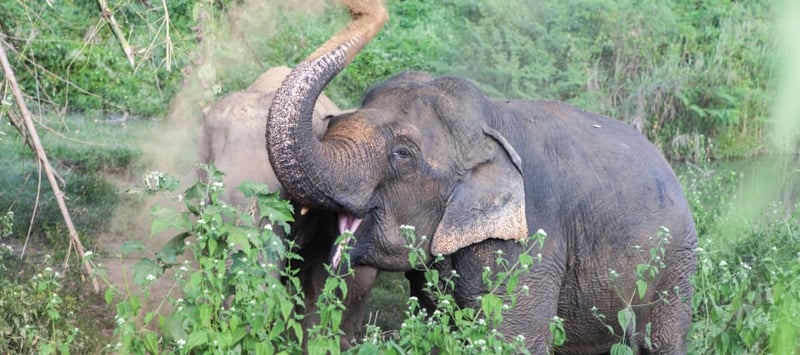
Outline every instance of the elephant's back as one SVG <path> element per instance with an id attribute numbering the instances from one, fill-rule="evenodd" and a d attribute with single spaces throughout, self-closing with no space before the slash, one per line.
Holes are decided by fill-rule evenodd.
<path id="1" fill-rule="evenodd" d="M 690 247 L 696 244 L 691 212 L 679 182 L 671 167 L 655 146 L 636 130 L 622 122 L 600 115 L 585 112 L 564 103 L 545 101 L 499 100 L 500 120 L 493 125 L 506 136 L 521 157 L 525 177 L 527 210 L 530 228 L 538 229 L 537 225 L 559 229 L 558 233 L 577 239 L 572 241 L 592 250 L 596 248 L 612 248 L 618 245 L 631 245 L 631 239 L 641 238 L 642 234 L 656 235 L 661 225 L 674 231 L 680 244 Z"/>

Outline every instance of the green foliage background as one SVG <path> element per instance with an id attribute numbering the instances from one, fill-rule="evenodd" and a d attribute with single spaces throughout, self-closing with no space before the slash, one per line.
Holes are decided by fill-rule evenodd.
<path id="1" fill-rule="evenodd" d="M 560 100 L 628 122 L 646 134 L 669 158 L 698 164 L 675 164 L 692 207 L 700 238 L 690 353 L 796 353 L 800 317 L 799 218 L 797 211 L 797 161 L 785 163 L 781 172 L 765 165 L 732 167 L 708 162 L 710 158 L 745 157 L 777 151 L 768 137 L 778 82 L 779 39 L 773 19 L 780 13 L 774 1 L 676 0 L 457 1 L 388 0 L 391 21 L 354 61 L 325 90 L 343 108 L 356 106 L 370 86 L 401 70 L 424 70 L 436 75 L 458 75 L 471 79 L 492 96 Z M 107 225 L 122 196 L 106 178 L 110 173 L 124 175 L 139 173 L 142 153 L 138 142 L 145 141 L 179 110 L 196 114 L 223 95 L 244 88 L 269 67 L 296 64 L 348 21 L 346 11 L 325 0 L 296 2 L 229 0 L 112 0 L 108 2 L 136 53 L 136 67 L 130 67 L 109 27 L 102 20 L 95 0 L 39 1 L 12 0 L 0 3 L 0 37 L 40 123 L 55 126 L 43 139 L 54 164 L 67 182 L 66 193 L 80 233 L 89 240 Z M 51 264 L 24 265 L 4 249 L 0 249 L 1 312 L 0 335 L 23 334 L 29 338 L 13 338 L 31 353 L 35 337 L 71 346 L 73 352 L 97 348 L 84 334 L 93 331 L 74 319 L 79 297 L 70 286 L 53 281 L 53 275 L 24 281 L 30 270 Z M 12 103 L 8 92 L 3 90 L 0 111 L 0 207 L 2 241 L 22 239 L 30 222 L 36 193 L 35 170 L 31 154 L 5 122 Z M 383 279 L 372 295 L 375 309 L 391 309 L 372 321 L 384 329 L 396 329 L 405 316 L 397 306 L 397 295 L 406 295 L 399 279 Z M 65 235 L 54 200 L 47 194 L 42 196 L 32 232 L 47 241 Z M 764 208 L 751 202 L 754 195 L 766 200 L 775 196 L 755 190 L 746 196 L 743 186 L 766 183 L 782 187 L 783 195 Z M 149 118 L 118 126 L 97 123 L 126 114 Z M 192 96 L 189 106 L 175 104 L 181 94 Z M 102 144 L 98 146 L 63 139 L 61 135 Z M 0 352 L 20 349 L 0 341 Z M 27 303 L 15 303 L 23 294 Z"/>
<path id="2" fill-rule="evenodd" d="M 437 75 L 458 75 L 472 79 L 493 96 L 561 100 L 632 123 L 656 142 L 669 157 L 696 161 L 706 157 L 748 156 L 764 150 L 764 130 L 772 104 L 771 93 L 775 87 L 773 1 L 622 0 L 510 1 L 408 1 L 388 1 L 392 19 L 380 34 L 327 89 L 339 105 L 354 106 L 370 86 L 401 70 L 425 70 Z M 328 2 L 312 1 L 306 6 L 272 2 L 256 7 L 249 2 L 194 0 L 166 1 L 113 1 L 109 3 L 136 52 L 137 66 L 131 69 L 94 1 L 32 2 L 19 0 L 0 3 L 0 28 L 13 49 L 11 58 L 26 91 L 34 99 L 62 110 L 126 112 L 147 116 L 164 116 L 185 75 L 198 75 L 209 90 L 217 96 L 246 87 L 269 66 L 296 64 L 347 20 L 346 12 Z"/>

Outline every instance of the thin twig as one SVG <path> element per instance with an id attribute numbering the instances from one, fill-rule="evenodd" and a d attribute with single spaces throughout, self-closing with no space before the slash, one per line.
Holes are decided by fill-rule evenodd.
<path id="1" fill-rule="evenodd" d="M 112 11 L 108 7 L 106 0 L 97 0 L 99 5 L 101 9 L 103 19 L 108 23 L 120 44 L 121 47 L 128 60 L 131 67 L 135 67 L 133 51 L 130 45 L 126 39 L 121 29 L 117 23 L 114 16 Z"/>
<path id="2" fill-rule="evenodd" d="M 26 127 L 33 141 L 37 157 L 44 167 L 47 176 L 55 196 L 69 233 L 69 239 L 73 243 L 77 253 L 82 258 L 85 269 L 92 281 L 96 293 L 99 293 L 99 284 L 95 276 L 93 268 L 85 257 L 85 251 L 74 226 L 65 202 L 63 193 L 59 187 L 47 158 L 45 150 L 42 146 L 30 113 L 25 102 L 14 73 L 7 58 L 3 43 L 3 41 L 0 41 L 0 60 L 5 78 L 10 85 Z"/>
<path id="3" fill-rule="evenodd" d="M 40 200 L 41 190 L 41 181 L 42 183 L 41 170 L 42 164 L 39 162 L 37 162 L 37 170 L 38 174 L 37 185 L 37 190 L 33 208 L 24 244 L 20 253 L 20 261 L 24 258 L 33 228 L 35 219 L 39 204 Z"/>
<path id="4" fill-rule="evenodd" d="M 169 13 L 167 5 L 166 0 L 162 0 L 162 4 L 164 11 L 165 35 L 165 61 L 167 71 L 171 71 L 171 64 L 173 52 L 173 46 L 170 34 L 170 26 L 171 26 Z"/>

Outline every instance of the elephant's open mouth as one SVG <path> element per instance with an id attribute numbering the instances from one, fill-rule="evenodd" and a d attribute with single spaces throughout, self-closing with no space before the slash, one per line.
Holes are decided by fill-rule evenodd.
<path id="1" fill-rule="evenodd" d="M 331 260 L 331 263 L 334 270 L 338 270 L 342 255 L 344 252 L 345 245 L 350 245 L 354 237 L 353 236 L 361 223 L 362 219 L 346 212 L 341 212 L 339 215 L 339 231 L 340 235 L 348 233 L 345 240 L 335 246 Z"/>

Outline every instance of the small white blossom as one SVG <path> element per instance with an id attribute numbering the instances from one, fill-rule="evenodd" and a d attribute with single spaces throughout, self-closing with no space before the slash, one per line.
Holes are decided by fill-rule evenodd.
<path id="1" fill-rule="evenodd" d="M 273 228 L 271 224 L 270 225 L 269 223 L 265 225 L 264 228 L 264 229 L 268 230 L 272 230 L 272 228 Z"/>
<path id="2" fill-rule="evenodd" d="M 93 254 L 93 252 L 91 251 L 87 251 L 83 254 L 85 255 L 83 256 L 87 258 L 92 256 Z"/>
<path id="3" fill-rule="evenodd" d="M 178 346 L 179 349 L 182 349 L 186 343 L 186 340 L 184 339 L 178 339 L 176 342 Z"/>
<path id="4" fill-rule="evenodd" d="M 539 235 L 547 236 L 547 233 L 542 229 L 538 229 L 536 234 L 541 234 Z"/>
<path id="5" fill-rule="evenodd" d="M 742 263 L 742 267 L 747 270 L 752 270 L 752 267 L 750 266 L 746 263 Z"/>
<path id="6" fill-rule="evenodd" d="M 404 231 L 408 231 L 412 232 L 415 231 L 415 227 L 414 226 L 406 225 L 402 225 L 401 224 L 400 229 Z"/>
<path id="7" fill-rule="evenodd" d="M 725 268 L 723 267 L 727 267 L 728 264 L 727 263 L 725 260 L 721 260 L 719 264 L 719 266 Z"/>
<path id="8" fill-rule="evenodd" d="M 147 282 L 148 281 L 152 281 L 156 280 L 156 276 L 152 274 L 148 274 L 146 277 Z"/>

